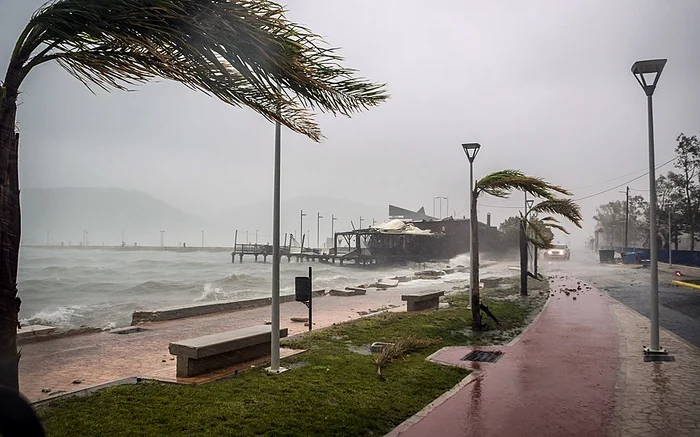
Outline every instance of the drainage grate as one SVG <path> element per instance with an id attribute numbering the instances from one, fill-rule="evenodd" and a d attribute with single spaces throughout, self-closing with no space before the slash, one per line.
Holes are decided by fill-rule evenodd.
<path id="1" fill-rule="evenodd" d="M 670 362 L 675 361 L 675 357 L 668 355 L 644 355 L 644 362 Z"/>
<path id="2" fill-rule="evenodd" d="M 487 362 L 494 363 L 504 354 L 500 351 L 486 351 L 474 350 L 468 354 L 460 360 L 464 361 Z"/>

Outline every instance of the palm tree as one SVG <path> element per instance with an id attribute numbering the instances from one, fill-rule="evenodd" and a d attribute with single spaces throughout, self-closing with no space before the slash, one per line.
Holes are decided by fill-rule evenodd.
<path id="1" fill-rule="evenodd" d="M 489 174 L 476 182 L 472 198 L 470 219 L 471 231 L 474 241 L 470 272 L 472 296 L 471 302 L 473 321 L 472 327 L 475 332 L 483 329 L 480 310 L 478 232 L 477 209 L 478 198 L 482 193 L 501 198 L 507 198 L 514 189 L 545 199 L 530 210 L 551 215 L 539 220 L 551 227 L 566 231 L 552 215 L 561 215 L 579 227 L 582 219 L 579 206 L 569 199 L 562 199 L 556 198 L 557 194 L 571 196 L 570 192 L 563 188 L 536 177 L 528 176 L 517 170 L 503 170 Z"/>
<path id="2" fill-rule="evenodd" d="M 20 138 L 15 132 L 17 100 L 23 81 L 34 68 L 54 60 L 89 88 L 94 86 L 107 90 L 124 90 L 155 78 L 170 79 L 215 97 L 230 105 L 249 107 L 269 120 L 278 122 L 317 141 L 323 137 L 314 119 L 314 110 L 348 116 L 376 105 L 388 98 L 383 84 L 376 84 L 355 76 L 354 71 L 341 66 L 342 58 L 311 31 L 286 19 L 283 6 L 264 0 L 53 0 L 37 10 L 19 37 L 12 53 L 5 78 L 0 87 L 0 384 L 18 389 L 17 368 L 16 331 L 20 301 L 17 295 L 16 281 L 20 236 L 20 216 L 17 153 Z"/>

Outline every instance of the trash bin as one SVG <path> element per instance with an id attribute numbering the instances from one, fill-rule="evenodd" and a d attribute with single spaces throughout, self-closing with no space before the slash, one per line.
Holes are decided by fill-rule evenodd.
<path id="1" fill-rule="evenodd" d="M 614 254 L 615 254 L 614 250 L 599 250 L 599 262 L 602 263 L 609 263 L 611 264 L 615 262 Z"/>
<path id="2" fill-rule="evenodd" d="M 623 255 L 623 263 L 626 264 L 637 264 L 639 261 L 639 257 L 637 253 L 635 252 L 628 252 Z"/>

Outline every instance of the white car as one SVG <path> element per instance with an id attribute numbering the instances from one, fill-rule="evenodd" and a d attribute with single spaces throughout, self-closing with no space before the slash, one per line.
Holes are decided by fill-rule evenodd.
<path id="1" fill-rule="evenodd" d="M 544 258 L 547 259 L 570 260 L 570 251 L 569 247 L 565 244 L 554 244 L 551 248 L 547 249 L 544 253 Z"/>

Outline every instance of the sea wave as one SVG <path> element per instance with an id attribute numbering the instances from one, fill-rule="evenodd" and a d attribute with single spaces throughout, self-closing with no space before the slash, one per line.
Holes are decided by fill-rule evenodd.
<path id="1" fill-rule="evenodd" d="M 134 294 L 139 294 L 143 293 L 150 294 L 154 294 L 162 292 L 183 291 L 189 291 L 195 286 L 190 283 L 186 283 L 182 282 L 165 280 L 166 281 L 149 280 L 127 288 L 123 290 L 123 293 Z"/>
<path id="2" fill-rule="evenodd" d="M 74 306 L 59 307 L 40 311 L 29 317 L 20 320 L 21 325 L 31 325 L 35 324 L 51 326 L 63 328 L 68 327 L 75 327 L 77 319 L 82 319 L 91 308 L 87 305 L 72 305 Z"/>
<path id="3" fill-rule="evenodd" d="M 260 276 L 256 276 L 243 273 L 245 274 L 232 274 L 217 280 L 211 281 L 212 284 L 219 287 L 230 287 L 234 286 L 240 289 L 248 289 L 257 287 L 266 283 L 266 279 Z"/>
<path id="4" fill-rule="evenodd" d="M 209 283 L 207 283 L 202 287 L 202 291 L 199 297 L 196 298 L 192 301 L 197 302 L 206 302 L 227 300 L 231 299 L 229 293 L 227 293 L 220 287 L 215 286 Z"/>

